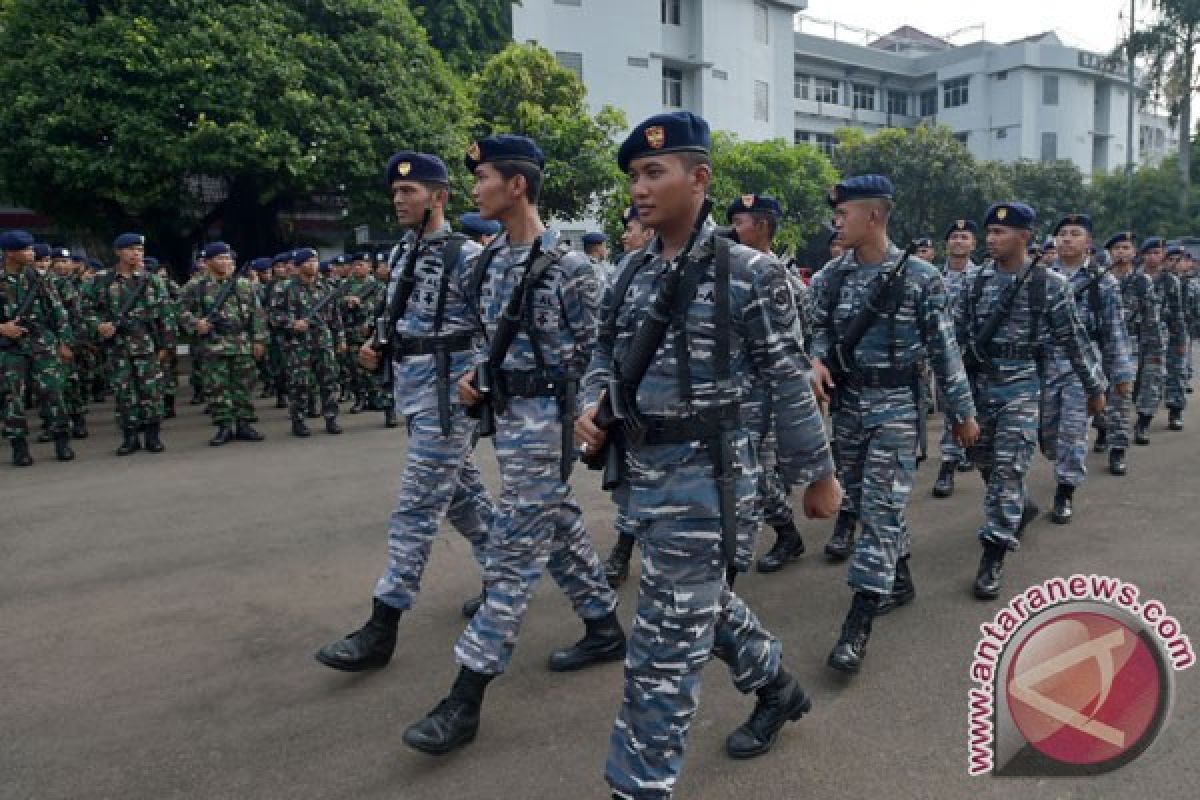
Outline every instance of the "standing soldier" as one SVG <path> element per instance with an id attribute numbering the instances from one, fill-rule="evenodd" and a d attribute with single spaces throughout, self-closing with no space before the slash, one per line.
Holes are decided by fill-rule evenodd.
<path id="1" fill-rule="evenodd" d="M 829 197 L 840 239 L 848 248 L 847 256 L 818 273 L 813 282 L 815 375 L 819 394 L 832 389 L 832 420 L 840 481 L 847 491 L 841 510 L 855 514 L 863 526 L 853 551 L 848 582 L 855 593 L 839 639 L 827 662 L 834 669 L 852 674 L 860 671 L 874 617 L 912 601 L 916 593 L 909 564 L 911 539 L 905 516 L 925 430 L 918 361 L 928 359 L 946 401 L 945 418 L 959 444 L 970 448 L 978 435 L 973 402 L 947 303 L 947 293 L 938 270 L 922 259 L 902 252 L 889 241 L 887 227 L 893 206 L 894 187 L 885 176 L 863 175 L 838 184 Z"/>
<path id="2" fill-rule="evenodd" d="M 1157 237 L 1149 237 L 1141 243 L 1142 269 L 1153 283 L 1155 296 L 1158 302 L 1158 313 L 1161 339 L 1163 343 L 1163 363 L 1144 371 L 1142 379 L 1151 383 L 1151 392 L 1145 407 L 1139 404 L 1135 440 L 1140 445 L 1149 443 L 1149 427 L 1162 400 L 1168 405 L 1170 422 L 1174 422 L 1176 415 L 1170 411 L 1172 400 L 1179 400 L 1170 396 L 1171 383 L 1170 376 L 1172 359 L 1180 360 L 1179 354 L 1174 352 L 1185 335 L 1186 331 L 1178 280 L 1164 265 L 1166 253 L 1164 240 Z M 1180 409 L 1178 425 L 1182 426 L 1182 409 Z"/>
<path id="3" fill-rule="evenodd" d="M 914 255 L 920 260 L 928 264 L 932 264 L 936 258 L 936 250 L 933 239 L 930 235 L 926 237 L 922 237 L 916 240 L 916 249 Z"/>
<path id="4" fill-rule="evenodd" d="M 64 387 L 64 404 L 71 423 L 71 438 L 84 439 L 89 435 L 86 423 L 87 403 L 82 373 L 82 356 L 86 339 L 86 331 L 83 320 L 82 295 L 82 283 L 78 266 L 66 248 L 56 248 L 53 252 L 52 268 L 59 278 L 58 290 L 72 335 L 74 358 L 61 364 L 65 376 Z"/>
<path id="5" fill-rule="evenodd" d="M 642 219 L 658 233 L 649 248 L 624 258 L 602 306 L 603 328 L 585 381 L 585 409 L 575 429 L 590 458 L 616 447 L 622 492 L 614 495 L 632 522 L 643 553 L 637 612 L 626 661 L 624 698 L 610 741 L 605 778 L 617 798 L 670 798 L 682 767 L 690 727 L 699 703 L 700 672 L 713 655 L 728 664 L 738 691 L 758 695 L 754 712 L 726 741 L 726 752 L 733 758 L 752 758 L 770 751 L 784 725 L 811 710 L 811 700 L 782 663 L 781 645 L 730 586 L 733 575 L 749 567 L 761 518 L 752 430 L 738 412 L 756 382 L 771 386 L 771 406 L 777 413 L 778 461 L 788 483 L 808 483 L 803 502 L 808 516 L 831 517 L 841 497 L 820 414 L 806 375 L 811 366 L 801 347 L 798 313 L 785 277 L 763 255 L 715 234 L 705 197 L 712 180 L 708 123 L 687 112 L 654 116 L 636 127 L 618 150 L 619 165 L 630 177 L 632 197 Z"/>
<path id="6" fill-rule="evenodd" d="M 947 296 L 947 305 L 951 310 L 958 296 L 978 267 L 971 258 L 977 246 L 978 224 L 972 219 L 958 219 L 950 225 L 944 236 L 947 258 L 942 274 Z M 940 498 L 950 497 L 954 491 L 955 472 L 971 472 L 974 466 L 969 457 L 969 451 L 957 442 L 950 425 L 944 425 L 940 441 L 941 466 L 932 491 L 933 496 Z M 940 385 L 938 385 L 939 408 L 946 408 L 947 402 Z"/>
<path id="7" fill-rule="evenodd" d="M 623 657 L 626 638 L 615 613 L 617 596 L 607 583 L 568 480 L 576 455 L 572 435 L 577 389 L 596 337 L 597 282 L 589 260 L 571 251 L 543 226 L 536 206 L 544 175 L 544 155 L 533 140 L 517 135 L 497 135 L 472 144 L 464 161 L 475 178 L 473 194 L 483 217 L 500 221 L 506 230 L 476 258 L 465 292 L 483 326 L 488 350 L 458 383 L 461 403 L 477 410 L 490 426 L 502 480 L 502 496 L 489 532 L 484 601 L 454 647 L 460 670 L 450 694 L 423 719 L 406 730 L 403 741 L 424 753 L 439 754 L 458 748 L 475 738 L 486 686 L 509 665 L 536 581 L 547 568 L 570 598 L 588 633 L 576 645 L 553 653 L 548 662 L 552 671 L 572 671 Z M 476 376 L 487 397 L 473 386 Z"/>
<path id="8" fill-rule="evenodd" d="M 1043 353 L 1057 344 L 1067 356 L 1088 397 L 1088 413 L 1094 415 L 1104 412 L 1106 382 L 1078 315 L 1064 277 L 1028 260 L 1027 251 L 1037 217 L 1033 209 L 1022 203 L 996 203 L 988 210 L 985 220 L 988 250 L 994 261 L 980 268 L 955 304 L 955 322 L 980 416 L 981 432 L 973 457 L 987 486 L 984 505 L 985 521 L 979 532 L 983 550 L 974 585 L 975 597 L 992 600 L 1000 594 L 1004 554 L 1019 547 L 1023 528 L 1037 513 L 1024 484 L 1036 444 L 1041 387 L 1040 364 Z"/>
<path id="9" fill-rule="evenodd" d="M 1182 431 L 1184 426 L 1183 413 L 1187 404 L 1186 391 L 1191 316 L 1180 266 L 1185 252 L 1183 248 L 1177 246 L 1170 249 L 1169 262 L 1162 271 L 1159 292 L 1163 301 L 1163 320 L 1167 326 L 1168 336 L 1165 364 L 1166 372 L 1164 391 L 1164 403 L 1168 410 L 1168 426 L 1170 431 Z"/>
<path id="10" fill-rule="evenodd" d="M 80 409 L 69 405 L 66 389 L 73 363 L 77 339 L 75 326 L 79 318 L 68 315 L 66 311 L 72 288 L 67 281 L 53 266 L 53 250 L 48 244 L 38 243 L 34 246 L 35 258 L 34 267 L 42 281 L 56 298 L 64 312 L 57 331 L 59 343 L 58 358 L 44 364 L 35 364 L 31 377 L 33 387 L 44 387 L 44 391 L 32 392 L 38 399 L 39 414 L 42 420 L 43 433 L 37 441 L 44 442 L 64 440 L 68 443 L 56 453 L 59 460 L 71 460 L 75 455 L 68 444 L 71 417 Z"/>
<path id="11" fill-rule="evenodd" d="M 614 267 L 609 260 L 608 240 L 605 234 L 597 232 L 592 232 L 582 235 L 582 247 L 585 254 L 591 261 L 596 275 L 602 286 L 610 284 L 614 271 Z"/>
<path id="12" fill-rule="evenodd" d="M 271 388 L 276 398 L 276 408 L 287 408 L 287 390 L 288 386 L 287 373 L 284 355 L 284 342 L 286 334 L 278 330 L 272 325 L 268 324 L 268 343 L 267 360 L 272 380 Z M 272 305 L 275 294 L 283 288 L 292 276 L 289 266 L 291 252 L 277 254 L 272 260 L 271 272 L 262 299 L 263 307 L 269 311 Z"/>
<path id="13" fill-rule="evenodd" d="M 369 340 L 373 332 L 373 311 L 377 307 L 376 298 L 386 294 L 385 287 L 371 275 L 369 253 L 357 253 L 351 258 L 349 266 L 350 270 L 340 302 L 340 306 L 347 339 L 347 353 L 343 360 L 344 383 L 353 402 L 350 413 L 358 414 L 365 410 L 370 400 L 371 385 L 375 378 L 372 374 L 363 370 L 358 360 L 361 347 Z"/>
<path id="14" fill-rule="evenodd" d="M 396 506 L 391 516 L 388 533 L 389 564 L 374 589 L 372 616 L 362 628 L 318 651 L 315 659 L 331 668 L 354 672 L 386 666 L 394 652 L 400 616 L 414 606 L 440 521 L 444 516 L 467 539 L 482 570 L 485 564 L 487 536 L 495 511 L 472 456 L 478 428 L 457 398 L 456 381 L 470 369 L 476 354 L 476 319 L 464 291 L 469 262 L 481 249 L 462 235 L 451 233 L 444 216 L 449 196 L 449 176 L 444 162 L 436 156 L 404 150 L 391 158 L 385 173 L 399 224 L 408 230 L 395 259 L 398 263 L 382 309 L 382 329 L 360 341 L 357 352 L 364 369 L 374 373 L 388 359 L 383 373 L 394 377 L 394 391 L 408 427 L 409 443 Z M 354 261 L 355 281 L 376 285 L 365 254 Z M 357 314 L 372 306 L 369 301 L 352 310 Z"/>
<path id="15" fill-rule="evenodd" d="M 1192 356 L 1194 343 L 1200 334 L 1200 276 L 1197 272 L 1197 259 L 1185 248 L 1181 258 L 1179 271 L 1182 287 L 1182 293 L 1188 333 L 1188 350 L 1185 357 L 1184 390 L 1185 394 L 1192 394 L 1193 362 Z"/>
<path id="16" fill-rule="evenodd" d="M 230 246 L 221 242 L 214 242 L 204 247 L 202 254 L 207 270 L 203 278 L 189 285 L 181 301 L 182 327 L 204 343 L 205 355 L 203 379 L 211 409 L 212 423 L 218 429 L 209 442 L 210 446 L 221 446 L 235 439 L 258 442 L 265 437 L 251 425 L 255 415 L 251 398 L 255 376 L 255 361 L 265 355 L 266 331 L 265 315 L 249 279 L 237 275 Z"/>
<path id="17" fill-rule="evenodd" d="M 61 406 L 62 388 L 53 383 L 59 378 L 58 365 L 61 359 L 69 359 L 71 351 L 62 334 L 70 325 L 55 290 L 34 268 L 34 239 L 26 231 L 8 231 L 0 236 L 0 249 L 3 253 L 3 273 L 0 277 L 0 412 L 3 416 L 3 436 L 10 441 L 13 465 L 23 467 L 34 464 L 28 445 L 28 424 L 26 418 L 27 375 L 33 378 L 35 400 L 43 407 Z M 74 457 L 62 415 L 52 414 L 50 422 L 58 460 L 67 461 Z"/>
<path id="18" fill-rule="evenodd" d="M 179 319 L 179 305 L 182 289 L 171 277 L 168 269 L 160 264 L 157 258 L 147 256 L 144 260 L 144 266 L 147 272 L 158 274 L 166 287 L 170 301 L 168 305 L 170 319 L 169 323 L 175 334 L 178 343 Z M 176 397 L 178 389 L 179 368 L 177 351 L 172 347 L 168 361 L 163 367 L 164 377 L 163 393 L 164 403 L 164 419 L 176 418 Z"/>
<path id="19" fill-rule="evenodd" d="M 1092 346 L 1098 354 L 1112 393 L 1124 400 L 1130 393 L 1135 373 L 1122 307 L 1120 287 L 1116 279 L 1088 256 L 1092 240 L 1092 220 L 1087 214 L 1068 214 L 1055 227 L 1057 261 L 1051 269 L 1064 277 Z M 1086 480 L 1089 418 L 1087 397 L 1068 356 L 1059 346 L 1053 346 L 1043 352 L 1041 405 L 1039 439 L 1043 453 L 1055 463 L 1056 490 L 1052 520 L 1058 524 L 1069 524 L 1073 516 L 1074 491 Z"/>
<path id="20" fill-rule="evenodd" d="M 270 289 L 270 277 L 272 266 L 272 259 L 264 257 L 260 257 L 252 260 L 249 265 L 255 297 L 258 306 L 265 311 L 267 307 L 267 300 Z M 267 342 L 264 346 L 264 356 L 256 361 L 257 380 L 263 384 L 259 399 L 265 399 L 272 396 L 274 380 L 270 358 L 269 340 L 270 342 L 269 326 L 267 326 L 268 333 Z"/>
<path id="21" fill-rule="evenodd" d="M 332 289 L 324 289 L 318 277 L 319 262 L 316 250 L 305 248 L 293 253 L 297 268 L 297 275 L 287 281 L 274 292 L 268 320 L 279 333 L 284 346 L 286 371 L 290 385 L 289 407 L 293 436 L 306 437 L 312 434 L 305 422 L 306 412 L 318 411 L 315 407 L 309 408 L 313 392 L 319 392 L 321 406 L 317 414 L 324 416 L 327 434 L 342 434 L 342 429 L 337 422 L 337 367 L 336 356 L 346 349 L 346 339 Z"/>

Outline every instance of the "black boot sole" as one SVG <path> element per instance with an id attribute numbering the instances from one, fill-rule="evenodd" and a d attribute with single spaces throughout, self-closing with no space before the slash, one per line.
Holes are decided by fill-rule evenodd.
<path id="1" fill-rule="evenodd" d="M 891 595 L 880 602 L 876 611 L 876 617 L 886 615 L 902 607 L 912 603 L 915 599 L 916 594 L 915 589 L 901 595 Z"/>
<path id="2" fill-rule="evenodd" d="M 932 496 L 936 498 L 950 498 L 954 493 L 954 487 L 944 488 L 935 486 L 932 491 Z"/>
<path id="3" fill-rule="evenodd" d="M 773 735 L 759 746 L 746 750 L 732 751 L 726 748 L 727 755 L 736 760 L 744 760 L 760 756 L 770 751 L 775 744 L 782 729 L 782 725 Z M 787 716 L 787 721 L 796 722 L 812 710 L 812 702 L 810 697 L 801 692 L 801 699 Z"/>
<path id="4" fill-rule="evenodd" d="M 426 754 L 438 756 L 448 754 L 461 747 L 471 743 L 475 740 L 477 733 L 477 728 L 445 744 L 435 745 L 418 740 L 411 740 L 406 732 L 404 739 L 405 744 L 413 749 Z"/>
<path id="5" fill-rule="evenodd" d="M 843 674 L 852 675 L 856 675 L 862 670 L 862 659 L 855 663 L 847 662 L 836 658 L 836 647 L 835 652 L 831 653 L 826 662 L 828 667 Z"/>
<path id="6" fill-rule="evenodd" d="M 547 667 L 549 671 L 559 673 L 579 671 L 591 667 L 624 659 L 627 651 L 627 640 L 623 637 L 619 643 L 615 643 L 604 651 L 587 653 L 586 659 L 556 665 L 552 657 L 549 661 Z"/>
<path id="7" fill-rule="evenodd" d="M 381 669 L 390 663 L 390 658 L 381 660 L 377 658 L 360 662 L 350 662 L 327 656 L 323 651 L 318 651 L 314 656 L 315 660 L 325 666 L 338 671 L 350 673 L 357 673 Z"/>
<path id="8" fill-rule="evenodd" d="M 757 572 L 764 574 L 770 574 L 780 571 L 789 564 L 797 561 L 806 553 L 802 540 L 797 547 L 791 548 L 782 555 L 772 552 L 757 561 L 755 567 Z"/>

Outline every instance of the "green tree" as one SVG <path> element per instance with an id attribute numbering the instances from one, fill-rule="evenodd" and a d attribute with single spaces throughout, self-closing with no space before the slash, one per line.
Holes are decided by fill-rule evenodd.
<path id="1" fill-rule="evenodd" d="M 592 117 L 585 103 L 585 89 L 575 74 L 558 64 L 551 52 L 538 46 L 512 44 L 488 61 L 474 83 L 478 114 L 474 131 L 477 138 L 495 133 L 519 133 L 535 139 L 546 155 L 546 175 L 541 204 L 546 213 L 565 219 L 577 218 L 594 209 L 622 180 L 615 159 L 615 137 L 626 125 L 624 114 L 607 105 Z"/>
<path id="2" fill-rule="evenodd" d="M 1028 160 L 1019 161 L 1000 165 L 1000 171 L 1010 186 L 1012 198 L 1029 204 L 1036 210 L 1042 227 L 1050 228 L 1068 213 L 1088 212 L 1091 197 L 1084 183 L 1083 174 L 1073 162 L 1062 160 L 1046 163 Z"/>
<path id="3" fill-rule="evenodd" d="M 938 236 L 953 220 L 963 218 L 981 219 L 989 203 L 1011 196 L 1011 188 L 998 165 L 979 163 L 947 126 L 933 128 L 922 126 L 912 130 L 887 129 L 869 136 L 860 129 L 842 129 L 837 132 L 839 144 L 834 156 L 834 164 L 844 176 L 871 173 L 888 175 L 896 186 L 896 207 L 892 216 L 891 235 L 900 244 L 922 235 Z"/>
<path id="4" fill-rule="evenodd" d="M 520 4 L 519 0 L 409 0 L 410 6 L 429 35 L 431 42 L 453 69 L 464 75 L 477 73 L 489 57 L 502 50 L 512 39 L 512 6 Z"/>
<path id="5" fill-rule="evenodd" d="M 1114 232 L 1131 228 L 1142 237 L 1153 235 L 1168 236 L 1190 235 L 1195 231 L 1195 221 L 1183 213 L 1176 198 L 1176 189 L 1178 185 L 1178 166 L 1173 155 L 1157 166 L 1140 168 L 1133 173 L 1132 182 L 1124 169 L 1094 176 L 1091 188 L 1091 208 L 1098 239 Z"/>
<path id="6" fill-rule="evenodd" d="M 777 252 L 803 249 L 811 238 L 821 231 L 830 214 L 826 199 L 829 190 L 837 180 L 837 174 L 829 160 L 817 148 L 807 145 L 796 145 L 781 139 L 759 142 L 740 141 L 732 134 L 719 131 L 713 133 L 712 154 L 714 178 L 711 190 L 720 219 L 723 223 L 725 210 L 740 194 L 768 194 L 779 201 L 784 209 L 784 217 L 775 242 Z"/>
<path id="7" fill-rule="evenodd" d="M 467 138 L 459 123 L 465 95 L 405 5 L 384 0 L 231 0 L 227 2 L 124 0 L 84 3 L 61 0 L 13 0 L 0 31 L 0 45 L 15 56 L 0 62 L 0 169 L 11 197 L 72 227 L 106 237 L 117 228 L 138 227 L 150 234 L 153 249 L 181 264 L 194 244 L 210 235 L 222 235 L 244 255 L 272 252 L 295 236 L 281 224 L 287 212 L 313 209 L 315 195 L 334 199 L 350 221 L 382 220 L 388 204 L 381 171 L 388 154 L 401 147 L 460 154 Z"/>

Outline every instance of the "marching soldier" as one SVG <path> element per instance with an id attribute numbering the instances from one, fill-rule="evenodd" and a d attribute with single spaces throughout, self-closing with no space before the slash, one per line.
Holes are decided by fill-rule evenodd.
<path id="1" fill-rule="evenodd" d="M 919 259 L 931 265 L 936 259 L 936 249 L 932 237 L 922 237 L 916 240 L 917 247 L 914 255 Z"/>
<path id="2" fill-rule="evenodd" d="M 375 377 L 359 365 L 359 350 L 372 337 L 374 317 L 371 313 L 379 306 L 375 298 L 386 294 L 386 287 L 371 275 L 369 253 L 358 253 L 353 256 L 348 266 L 350 270 L 340 302 L 340 306 L 347 337 L 347 353 L 343 361 L 344 385 L 353 401 L 350 414 L 361 414 L 368 406 Z"/>
<path id="3" fill-rule="evenodd" d="M 1163 297 L 1163 319 L 1169 329 L 1165 362 L 1166 374 L 1164 389 L 1164 403 L 1168 410 L 1168 426 L 1171 431 L 1183 431 L 1183 412 L 1187 406 L 1186 390 L 1191 321 L 1185 284 L 1180 268 L 1185 251 L 1182 247 L 1176 246 L 1169 249 L 1167 266 L 1161 271 L 1160 293 Z"/>
<path id="4" fill-rule="evenodd" d="M 73 359 L 61 363 L 65 378 L 64 387 L 64 404 L 71 423 L 71 439 L 85 439 L 89 434 L 86 422 L 87 406 L 82 365 L 86 331 L 83 320 L 82 282 L 79 265 L 72 257 L 70 251 L 64 248 L 56 248 L 53 252 L 52 268 L 59 278 L 58 291 L 72 333 L 73 345 Z"/>
<path id="5" fill-rule="evenodd" d="M 79 317 L 67 315 L 68 301 L 78 308 L 77 299 L 71 299 L 72 288 L 53 266 L 53 250 L 48 244 L 38 243 L 34 247 L 34 269 L 38 272 L 41 281 L 55 297 L 65 312 L 57 332 L 59 341 L 58 358 L 44 363 L 35 363 L 31 379 L 33 387 L 43 386 L 45 390 L 32 392 L 38 399 L 38 408 L 43 430 L 38 442 L 62 441 L 63 445 L 56 445 L 56 457 L 61 461 L 74 459 L 74 453 L 69 444 L 70 421 L 80 411 L 77 406 L 69 406 L 66 389 L 76 350 L 76 327 Z"/>
<path id="6" fill-rule="evenodd" d="M 1149 237 L 1141 244 L 1142 270 L 1152 281 L 1158 305 L 1158 315 L 1163 352 L 1163 364 L 1148 363 L 1143 371 L 1142 380 L 1150 384 L 1145 406 L 1139 403 L 1137 424 L 1135 428 L 1135 442 L 1140 445 L 1149 443 L 1149 427 L 1162 401 L 1166 400 L 1169 411 L 1169 424 L 1177 424 L 1182 428 L 1182 408 L 1178 410 L 1179 422 L 1175 423 L 1176 415 L 1170 408 L 1172 401 L 1178 402 L 1181 397 L 1170 397 L 1170 377 L 1172 359 L 1178 363 L 1182 355 L 1177 351 L 1186 334 L 1185 320 L 1182 311 L 1182 300 L 1178 280 L 1164 265 L 1166 254 L 1165 243 L 1160 237 Z"/>
<path id="7" fill-rule="evenodd" d="M 609 261 L 608 239 L 605 234 L 597 232 L 590 232 L 583 235 L 582 240 L 582 249 L 586 256 L 591 260 L 595 274 L 602 285 L 607 285 L 612 279 L 614 267 Z"/>

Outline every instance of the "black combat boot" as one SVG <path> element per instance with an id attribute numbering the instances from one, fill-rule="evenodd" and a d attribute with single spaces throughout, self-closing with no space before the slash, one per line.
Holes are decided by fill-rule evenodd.
<path id="1" fill-rule="evenodd" d="M 726 738 L 726 750 L 729 756 L 738 759 L 747 759 L 767 753 L 773 746 L 783 726 L 789 721 L 796 721 L 811 710 L 812 702 L 794 677 L 781 666 L 775 678 L 768 684 L 757 691 L 758 699 L 751 715 L 747 721 Z"/>
<path id="2" fill-rule="evenodd" d="M 299 437 L 309 437 L 311 432 L 302 416 L 296 415 L 292 421 L 292 435 Z"/>
<path id="3" fill-rule="evenodd" d="M 71 424 L 72 422 L 71 435 L 73 439 L 84 439 L 88 438 L 89 432 L 87 427 L 85 415 L 81 413 L 71 415 Z"/>
<path id="4" fill-rule="evenodd" d="M 851 607 L 842 627 L 840 638 L 827 659 L 827 665 L 836 670 L 849 674 L 856 674 L 860 671 L 865 655 L 866 646 L 871 632 L 873 620 L 877 612 L 880 599 L 878 595 L 860 591 L 855 593 Z"/>
<path id="5" fill-rule="evenodd" d="M 164 418 L 169 419 L 176 418 L 177 414 L 176 410 L 175 395 L 169 395 L 164 397 Z"/>
<path id="6" fill-rule="evenodd" d="M 606 579 L 610 587 L 614 589 L 619 588 L 628 578 L 631 558 L 635 540 L 633 536 L 626 534 L 619 534 L 613 549 L 603 564 Z"/>
<path id="7" fill-rule="evenodd" d="M 942 463 L 932 491 L 933 496 L 937 498 L 946 498 L 952 496 L 954 492 L 954 477 L 957 466 L 956 462 L 944 461 Z"/>
<path id="8" fill-rule="evenodd" d="M 235 429 L 235 439 L 242 441 L 259 442 L 264 440 L 264 435 L 255 428 L 249 421 L 243 420 L 238 420 Z"/>
<path id="9" fill-rule="evenodd" d="M 1153 419 L 1152 415 L 1139 414 L 1135 428 L 1135 443 L 1138 445 L 1150 445 L 1150 440 L 1148 435 L 1150 425 Z"/>
<path id="10" fill-rule="evenodd" d="M 235 437 L 233 429 L 227 424 L 220 424 L 214 436 L 209 440 L 208 444 L 215 447 L 222 446 L 233 441 Z"/>
<path id="11" fill-rule="evenodd" d="M 1060 525 L 1070 524 L 1073 514 L 1072 504 L 1073 500 L 1074 486 L 1059 483 L 1057 488 L 1054 500 L 1054 507 L 1052 517 L 1053 522 Z"/>
<path id="12" fill-rule="evenodd" d="M 288 407 L 288 405 L 285 392 L 281 391 L 276 394 L 276 402 L 275 407 L 278 409 L 284 409 Z"/>
<path id="13" fill-rule="evenodd" d="M 1127 465 L 1125 459 L 1125 450 L 1122 448 L 1113 448 L 1109 454 L 1109 469 L 1110 473 L 1116 476 L 1124 476 L 1127 472 Z"/>
<path id="14" fill-rule="evenodd" d="M 486 586 L 479 593 L 463 603 L 461 610 L 463 617 L 470 620 L 486 602 Z"/>
<path id="15" fill-rule="evenodd" d="M 10 440 L 12 451 L 12 462 L 14 466 L 21 467 L 26 467 L 30 466 L 34 463 L 30 451 L 26 437 L 19 437 Z"/>
<path id="16" fill-rule="evenodd" d="M 319 663 L 334 669 L 347 672 L 357 672 L 382 668 L 388 664 L 395 650 L 399 620 L 402 612 L 374 597 L 372 614 L 364 626 L 341 639 L 324 647 L 314 655 Z"/>
<path id="17" fill-rule="evenodd" d="M 611 612 L 604 617 L 596 620 L 584 620 L 586 632 L 584 637 L 572 646 L 553 652 L 548 661 L 548 667 L 551 671 L 558 672 L 576 671 L 594 665 L 623 659 L 626 652 L 626 637 L 615 613 Z"/>
<path id="18" fill-rule="evenodd" d="M 805 551 L 805 546 L 802 538 L 794 523 L 790 523 L 776 529 L 777 538 L 769 552 L 759 559 L 756 565 L 757 571 L 761 573 L 772 573 L 780 570 L 790 562 L 799 558 Z"/>
<path id="19" fill-rule="evenodd" d="M 69 441 L 69 434 L 66 430 L 54 433 L 55 455 L 57 460 L 64 462 L 73 460 L 75 457 L 75 453 L 71 447 Z"/>
<path id="20" fill-rule="evenodd" d="M 911 603 L 915 598 L 916 592 L 909 565 L 909 555 L 898 559 L 892 592 L 880 600 L 876 612 L 876 616 L 884 615 L 904 605 Z"/>
<path id="21" fill-rule="evenodd" d="M 308 397 L 307 411 L 306 416 L 310 419 L 319 419 L 322 415 L 320 409 L 320 398 L 314 394 L 310 394 Z"/>
<path id="22" fill-rule="evenodd" d="M 343 433 L 343 429 L 338 425 L 336 417 L 326 417 L 325 424 L 325 429 L 328 434 L 337 435 Z"/>
<path id="23" fill-rule="evenodd" d="M 161 427 L 159 421 L 146 423 L 144 427 L 144 445 L 146 450 L 151 453 L 161 453 L 166 449 L 160 438 Z"/>
<path id="24" fill-rule="evenodd" d="M 986 540 L 983 544 L 983 550 L 974 585 L 974 591 L 975 597 L 981 600 L 992 600 L 998 597 L 1001 587 L 1003 571 L 1003 562 L 1006 552 L 1006 547 Z"/>
<path id="25" fill-rule="evenodd" d="M 846 561 L 852 551 L 857 518 L 849 512 L 841 511 L 838 515 L 833 533 L 830 540 L 825 546 L 824 551 L 829 560 L 836 562 Z"/>
<path id="26" fill-rule="evenodd" d="M 192 385 L 192 395 L 189 401 L 189 405 L 199 405 L 204 402 L 203 391 L 199 385 Z"/>
<path id="27" fill-rule="evenodd" d="M 385 427 L 390 429 L 398 427 L 398 421 L 396 413 L 393 408 L 384 408 L 385 422 Z"/>
<path id="28" fill-rule="evenodd" d="M 1109 445 L 1108 443 L 1107 428 L 1099 428 L 1093 449 L 1094 453 L 1104 453 L 1108 451 Z"/>
<path id="29" fill-rule="evenodd" d="M 1168 427 L 1170 431 L 1181 431 L 1184 429 L 1183 416 L 1183 410 L 1179 408 L 1169 408 Z"/>
<path id="30" fill-rule="evenodd" d="M 1040 514 L 1040 508 L 1033 499 L 1031 493 L 1027 489 L 1024 493 L 1024 503 L 1022 515 L 1015 535 L 1020 539 L 1023 535 L 1025 530 L 1030 523 L 1037 519 Z"/>
<path id="31" fill-rule="evenodd" d="M 53 434 L 48 427 L 44 426 L 39 433 L 37 440 L 40 443 L 48 443 L 54 440 Z"/>
<path id="32" fill-rule="evenodd" d="M 363 395 L 360 393 L 355 393 L 354 402 L 348 412 L 356 415 L 362 413 L 365 409 L 366 404 Z"/>
<path id="33" fill-rule="evenodd" d="M 122 428 L 123 441 L 115 453 L 119 456 L 127 456 L 141 449 L 141 443 L 139 439 L 139 432 L 137 426 L 128 426 Z"/>
<path id="34" fill-rule="evenodd" d="M 433 755 L 445 754 L 474 740 L 479 726 L 481 705 L 486 688 L 494 676 L 482 674 L 462 667 L 449 695 L 444 699 L 421 721 L 409 727 L 403 737 L 406 744 L 415 749 Z"/>

